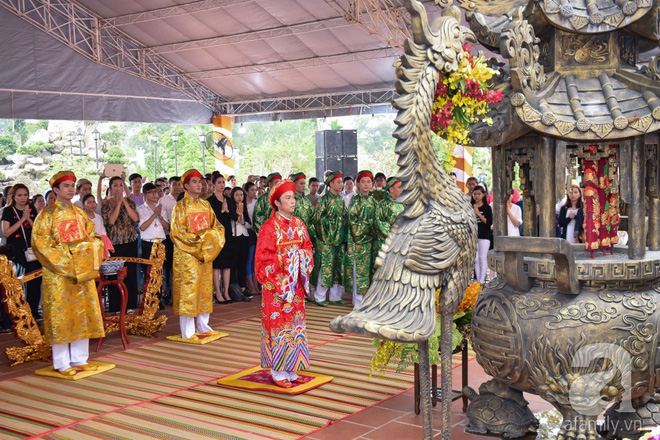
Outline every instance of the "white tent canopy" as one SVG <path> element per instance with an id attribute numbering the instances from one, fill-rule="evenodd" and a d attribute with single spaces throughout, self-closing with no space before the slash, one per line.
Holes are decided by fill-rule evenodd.
<path id="1" fill-rule="evenodd" d="M 379 36 L 348 20 L 349 0 L 138 0 L 129 2 L 98 0 L 0 0 L 0 61 L 0 118 L 19 118 L 116 120 L 154 122 L 207 123 L 213 113 L 235 115 L 239 120 L 274 119 L 372 113 L 391 111 L 394 76 L 393 63 L 401 49 L 392 48 Z M 431 2 L 427 2 L 434 14 L 440 11 Z M 390 0 L 394 6 L 403 2 Z"/>

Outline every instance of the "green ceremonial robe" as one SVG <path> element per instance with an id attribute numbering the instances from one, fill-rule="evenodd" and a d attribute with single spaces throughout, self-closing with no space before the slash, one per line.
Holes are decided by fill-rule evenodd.
<path id="1" fill-rule="evenodd" d="M 373 260 L 374 262 L 387 237 L 392 226 L 397 217 L 403 210 L 404 206 L 396 201 L 393 197 L 386 193 L 383 200 L 376 205 L 374 220 L 374 224 L 375 240 L 373 248 Z"/>
<path id="2" fill-rule="evenodd" d="M 300 218 L 307 227 L 308 233 L 313 246 L 314 256 L 315 261 L 320 261 L 320 257 L 317 253 L 316 235 L 313 218 L 315 210 L 307 196 L 295 194 L 296 203 L 295 210 L 293 215 Z M 315 286 L 317 282 L 320 264 L 315 264 L 310 276 L 311 283 Z"/>
<path id="3" fill-rule="evenodd" d="M 262 225 L 269 219 L 272 214 L 273 209 L 268 200 L 269 192 L 267 191 L 258 198 L 255 207 L 254 211 L 253 228 L 257 234 Z"/>
<path id="4" fill-rule="evenodd" d="M 364 295 L 370 287 L 373 269 L 373 247 L 375 235 L 374 230 L 374 220 L 377 203 L 371 195 L 364 196 L 360 193 L 351 199 L 348 209 L 348 226 L 349 232 L 347 236 L 344 271 L 344 288 L 349 291 L 353 291 L 353 266 L 355 262 L 356 287 L 358 295 Z"/>
<path id="5" fill-rule="evenodd" d="M 373 197 L 376 204 L 380 203 L 384 198 L 387 193 L 383 190 L 379 189 L 374 189 L 371 193 L 372 197 Z"/>
<path id="6" fill-rule="evenodd" d="M 341 251 L 345 242 L 347 233 L 347 212 L 343 198 L 339 195 L 334 194 L 328 190 L 324 196 L 320 198 L 313 217 L 313 222 L 316 233 L 318 253 L 320 257 L 321 275 L 321 286 L 330 288 L 335 284 L 342 284 L 342 266 L 340 256 Z"/>

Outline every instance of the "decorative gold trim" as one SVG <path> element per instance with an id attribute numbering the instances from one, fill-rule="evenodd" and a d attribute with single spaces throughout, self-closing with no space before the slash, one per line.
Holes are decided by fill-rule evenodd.
<path id="1" fill-rule="evenodd" d="M 12 266 L 6 256 L 0 255 L 0 289 L 2 293 L 2 300 L 11 319 L 14 333 L 26 345 L 21 347 L 9 347 L 4 350 L 11 363 L 11 367 L 33 360 L 49 360 L 51 353 L 51 346 L 47 344 L 34 319 L 29 306 L 24 298 L 24 292 L 21 284 L 41 276 L 41 270 L 29 274 L 21 280 L 17 278 Z"/>
<path id="2" fill-rule="evenodd" d="M 152 336 L 163 328 L 167 321 L 167 317 L 163 315 L 153 319 L 159 307 L 159 296 L 161 289 L 163 278 L 163 266 L 165 259 L 165 248 L 160 240 L 156 240 L 153 245 L 149 261 L 141 258 L 123 257 L 112 257 L 107 260 L 122 260 L 132 263 L 151 265 L 148 275 L 149 275 L 147 287 L 142 303 L 142 309 L 140 315 L 129 315 L 125 316 L 126 329 L 128 333 L 141 336 Z M 112 323 L 108 323 L 105 328 L 106 333 L 114 332 L 119 330 L 118 324 Z"/>
<path id="3" fill-rule="evenodd" d="M 51 356 L 51 346 L 47 344 L 33 317 L 29 306 L 25 300 L 22 284 L 42 276 L 42 270 L 34 271 L 19 280 L 16 276 L 10 263 L 5 256 L 0 255 L 0 289 L 2 293 L 1 300 L 5 305 L 11 319 L 15 335 L 26 345 L 22 347 L 11 347 L 4 349 L 13 366 L 34 360 L 49 360 Z M 143 307 L 140 315 L 126 317 L 126 327 L 128 332 L 135 335 L 151 336 L 161 330 L 167 322 L 167 318 L 164 314 L 155 319 L 154 317 L 159 305 L 159 295 L 163 278 L 163 265 L 165 258 L 165 247 L 158 239 L 152 247 L 152 252 L 149 260 L 139 258 L 113 257 L 107 260 L 123 260 L 128 262 L 151 265 L 150 276 L 143 302 Z M 105 327 L 106 333 L 119 330 L 118 325 L 111 323 Z"/>

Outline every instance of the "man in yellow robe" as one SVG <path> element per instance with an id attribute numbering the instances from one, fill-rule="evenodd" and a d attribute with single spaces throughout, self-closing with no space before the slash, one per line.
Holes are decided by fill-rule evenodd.
<path id="1" fill-rule="evenodd" d="M 224 227 L 217 221 L 209 202 L 201 198 L 203 176 L 196 170 L 190 169 L 181 178 L 186 194 L 174 207 L 170 223 L 171 232 L 170 237 L 174 244 L 173 267 L 173 309 L 175 315 L 179 315 L 182 339 L 198 339 L 195 333 L 206 334 L 212 333 L 213 329 L 208 324 L 213 307 L 212 299 L 213 295 L 212 263 L 222 249 L 225 243 Z"/>
<path id="2" fill-rule="evenodd" d="M 98 271 L 103 258 L 103 241 L 95 232 L 95 226 L 82 209 L 72 204 L 71 200 L 75 194 L 75 174 L 70 171 L 61 171 L 51 178 L 49 183 L 57 198 L 56 202 L 44 209 L 34 221 L 32 240 L 32 247 L 43 268 L 43 292 L 44 330 L 46 341 L 52 344 L 53 368 L 65 376 L 74 376 L 78 370 L 93 371 L 98 368 L 87 364 L 89 348 L 89 338 L 105 337 L 103 321 L 94 280 L 98 277 Z"/>

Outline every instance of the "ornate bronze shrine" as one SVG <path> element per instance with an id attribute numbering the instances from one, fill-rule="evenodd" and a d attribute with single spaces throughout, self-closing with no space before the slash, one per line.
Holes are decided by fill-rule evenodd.
<path id="1" fill-rule="evenodd" d="M 510 416 L 513 407 L 520 414 L 527 413 L 522 391 L 537 394 L 555 406 L 565 418 L 558 439 L 595 439 L 598 431 L 609 438 L 639 437 L 639 428 L 660 425 L 660 351 L 659 347 L 660 311 L 660 176 L 658 134 L 660 127 L 660 76 L 657 56 L 644 63 L 641 55 L 659 46 L 658 2 L 649 0 L 539 0 L 541 1 L 471 2 L 466 17 L 479 42 L 509 60 L 509 69 L 501 68 L 500 87 L 506 97 L 495 110 L 493 126 L 475 126 L 472 134 L 477 146 L 492 146 L 495 250 L 489 254 L 489 265 L 499 277 L 487 285 L 475 307 L 473 318 L 473 340 L 478 362 L 493 379 L 480 387 L 480 394 L 468 408 L 469 431 L 517 437 L 536 430 L 537 422 L 521 416 L 517 426 Z M 608 184 L 608 199 L 597 221 L 612 227 L 601 229 L 601 247 L 570 244 L 555 237 L 555 206 L 578 175 L 587 187 Z M 506 201 L 518 164 L 524 203 L 524 237 L 506 237 Z M 628 246 L 616 245 L 616 227 L 628 231 Z M 607 407 L 604 426 L 597 428 L 596 419 Z M 601 163 L 600 172 L 589 174 L 596 163 Z M 616 203 L 624 207 L 619 223 Z"/>

